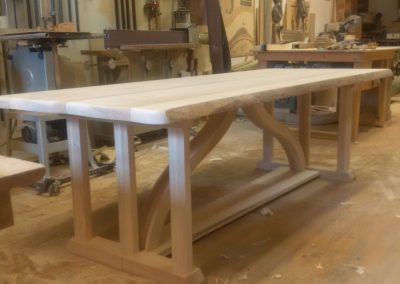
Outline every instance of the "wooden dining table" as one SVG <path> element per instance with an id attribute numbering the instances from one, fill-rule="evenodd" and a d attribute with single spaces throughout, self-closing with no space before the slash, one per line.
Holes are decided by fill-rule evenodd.
<path id="1" fill-rule="evenodd" d="M 351 126 L 353 94 L 358 85 L 373 80 L 385 80 L 393 74 L 388 69 L 306 69 L 301 71 L 293 69 L 263 69 L 251 71 L 193 77 L 90 87 L 0 96 L 0 108 L 27 111 L 56 113 L 67 117 L 70 165 L 72 180 L 74 235 L 66 247 L 73 253 L 127 272 L 143 276 L 161 283 L 203 283 L 205 278 L 200 268 L 194 266 L 192 242 L 276 198 L 318 177 L 345 182 L 353 181 L 354 176 L 350 168 Z M 191 173 L 222 138 L 234 120 L 239 107 L 260 130 L 260 137 L 263 141 L 259 167 L 265 170 L 265 175 L 222 197 L 208 202 L 200 208 L 192 208 Z M 86 128 L 88 120 L 102 120 L 114 123 L 114 131 L 116 158 L 116 183 L 118 187 L 119 237 L 118 241 L 106 239 L 95 235 L 93 228 L 88 162 L 88 140 Z M 311 93 L 334 87 L 339 88 L 339 125 L 336 167 L 329 169 L 322 169 L 309 164 L 310 130 L 310 111 Z M 160 175 L 140 209 L 137 192 L 134 133 L 131 126 L 135 124 L 157 125 L 168 130 L 168 142 L 169 164 Z M 298 138 L 286 126 L 274 120 L 272 104 L 274 100 L 297 95 L 300 120 Z M 274 161 L 272 148 L 274 139 L 280 142 L 287 156 L 288 164 L 283 165 Z M 194 138 L 190 138 L 190 129 L 200 117 L 208 121 Z"/>

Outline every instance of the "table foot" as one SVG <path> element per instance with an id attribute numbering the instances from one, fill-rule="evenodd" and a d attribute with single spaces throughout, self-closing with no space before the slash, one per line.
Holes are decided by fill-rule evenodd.
<path id="1" fill-rule="evenodd" d="M 178 275 L 173 273 L 172 264 L 172 260 L 169 258 L 161 256 L 151 252 L 141 252 L 128 256 L 120 254 L 121 250 L 119 243 L 101 238 L 97 237 L 87 241 L 80 241 L 76 239 L 70 240 L 67 245 L 67 248 L 70 252 L 89 259 L 117 269 L 153 280 L 159 283 L 174 284 L 191 284 L 204 283 L 204 278 L 203 274 L 199 268 L 195 268 L 189 273 L 185 275 Z"/>
<path id="2" fill-rule="evenodd" d="M 350 170 L 347 172 L 339 172 L 331 170 L 323 170 L 319 169 L 318 171 L 320 172 L 320 177 L 323 179 L 334 181 L 343 182 L 352 182 L 355 178 L 355 176 L 352 170 Z"/>

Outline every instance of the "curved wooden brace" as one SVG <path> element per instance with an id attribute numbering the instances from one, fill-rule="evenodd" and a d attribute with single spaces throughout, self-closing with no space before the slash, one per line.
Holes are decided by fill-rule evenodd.
<path id="1" fill-rule="evenodd" d="M 276 121 L 274 117 L 269 113 L 263 104 L 260 104 L 249 107 L 242 108 L 244 112 L 249 119 L 253 123 L 258 127 L 267 131 L 279 141 L 283 147 L 289 160 L 289 164 L 291 169 L 297 171 L 301 171 L 306 169 L 306 162 L 303 150 L 298 140 L 297 140 L 286 126 Z"/>
<path id="2" fill-rule="evenodd" d="M 144 208 L 144 220 L 140 227 L 140 244 L 143 249 L 148 250 L 155 249 L 160 243 L 160 238 L 170 210 L 169 191 L 169 167 L 166 167 L 154 185 Z M 191 156 L 191 170 L 192 172 L 205 157 L 216 145 L 222 138 L 230 126 L 235 117 L 236 110 L 224 113 L 216 114 L 210 117 L 208 121 L 195 138 L 190 142 Z"/>

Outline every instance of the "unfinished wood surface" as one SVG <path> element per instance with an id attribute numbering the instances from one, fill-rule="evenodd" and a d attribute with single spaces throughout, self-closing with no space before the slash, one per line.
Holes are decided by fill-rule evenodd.
<path id="1" fill-rule="evenodd" d="M 400 154 L 396 141 L 400 141 L 400 104 L 394 102 L 392 106 L 393 120 L 383 128 L 375 128 L 365 133 L 362 142 L 352 146 L 352 166 L 357 174 L 357 179 L 351 183 L 335 183 L 317 179 L 268 204 L 267 208 L 271 209 L 273 216 L 263 216 L 257 211 L 250 213 L 194 244 L 194 261 L 205 273 L 206 283 L 215 284 L 222 279 L 230 279 L 229 283 L 294 283 L 298 284 L 325 283 L 374 283 L 378 278 L 383 283 L 396 283 L 400 276 L 398 231 L 399 219 L 395 216 L 399 214 L 398 200 L 399 192 L 397 171 Z M 130 275 L 118 269 L 104 266 L 95 261 L 80 257 L 65 250 L 65 240 L 71 236 L 71 188 L 67 183 L 58 197 L 52 198 L 37 197 L 27 188 L 14 191 L 13 207 L 18 213 L 13 229 L 0 231 L 1 279 L 13 283 L 13 279 L 35 283 L 122 283 L 149 284 L 155 282 L 133 270 Z M 214 150 L 211 157 L 223 157 L 222 161 L 205 160 L 200 169 L 192 177 L 193 199 L 196 204 L 204 198 L 215 201 L 214 194 L 226 184 L 239 186 L 240 182 L 233 181 L 226 173 L 250 175 L 261 154 L 260 131 L 247 120 L 235 121 L 219 147 Z M 140 146 L 136 162 L 139 175 L 144 177 L 138 182 L 139 187 L 146 186 L 155 180 L 159 171 L 158 165 L 165 162 L 165 152 L 160 149 L 152 149 L 153 143 Z M 115 208 L 116 186 L 114 174 L 92 179 L 93 202 L 99 210 L 94 213 L 107 213 L 100 208 Z M 315 159 L 325 161 L 335 159 L 336 141 L 312 139 L 311 143 Z M 115 213 L 106 220 L 94 220 L 99 224 L 113 222 L 117 211 L 111 210 Z M 361 276 L 357 271 L 359 266 L 365 267 L 366 273 Z M 284 153 L 278 150 L 275 154 L 277 159 L 283 158 Z M 226 159 L 228 153 L 235 153 L 231 160 Z M 245 276 L 249 279 L 241 281 L 236 280 Z M 274 277 L 278 274 L 282 275 L 281 280 Z M 31 247 L 39 241 L 41 246 Z M 16 265 L 16 258 L 23 260 Z"/>
<path id="2" fill-rule="evenodd" d="M 92 218 L 92 212 L 90 186 L 88 156 L 88 149 L 87 124 L 85 120 L 73 117 L 69 117 L 67 120 L 69 158 L 69 162 L 71 170 L 71 179 L 73 203 L 74 231 L 74 237 L 80 241 L 88 241 L 93 237 Z"/>
<path id="3" fill-rule="evenodd" d="M 114 128 L 114 132 L 116 159 L 116 168 L 118 187 L 118 198 L 119 220 L 119 232 L 121 247 L 121 255 L 131 256 L 139 251 L 139 239 L 138 235 L 139 229 L 138 203 L 137 198 L 135 156 L 135 144 L 133 129 L 131 125 L 124 123 L 115 123 Z"/>
<path id="4" fill-rule="evenodd" d="M 2 156 L 0 154 L 0 230 L 13 225 L 14 222 L 10 192 L 10 190 L 14 187 L 30 185 L 35 182 L 40 180 L 45 175 L 45 168 L 40 164 Z"/>
<path id="5" fill-rule="evenodd" d="M 1 156 L 0 154 L 0 192 L 7 191 L 13 187 L 29 185 L 39 180 L 44 174 L 44 167 L 40 164 L 9 157 Z"/>
<path id="6" fill-rule="evenodd" d="M 257 57 L 261 63 L 260 66 L 267 67 L 271 66 L 275 62 L 285 62 L 289 61 L 306 62 L 348 63 L 353 68 L 386 68 L 390 69 L 390 63 L 393 59 L 400 48 L 398 47 L 379 47 L 376 49 L 344 50 L 320 50 L 313 48 L 303 49 L 261 51 L 257 53 Z M 355 140 L 358 136 L 360 120 L 360 110 L 362 94 L 362 91 L 368 90 L 375 87 L 372 81 L 367 81 L 360 84 L 359 87 L 354 89 L 353 102 L 353 115 L 352 119 L 353 123 L 352 134 L 352 139 Z M 385 95 L 380 95 L 378 102 L 378 109 L 382 109 L 384 104 L 390 113 L 388 94 Z M 378 127 L 381 120 L 379 116 L 376 123 Z"/>
<path id="7" fill-rule="evenodd" d="M 299 140 L 303 150 L 305 158 L 306 165 L 310 164 L 309 163 L 309 157 L 310 155 L 309 150 L 310 146 L 311 128 L 311 93 L 303 95 L 297 97 L 297 109 L 299 120 L 299 127 L 298 125 L 299 131 Z"/>
<path id="8" fill-rule="evenodd" d="M 183 44 L 148 44 L 128 45 L 122 45 L 120 46 L 120 50 L 124 51 L 139 52 L 147 50 L 152 50 L 150 51 L 157 50 L 175 50 L 190 49 L 194 49 L 200 46 L 197 44 L 185 43 L 181 43 Z"/>
<path id="9" fill-rule="evenodd" d="M 386 120 L 389 119 L 391 115 L 390 110 L 390 93 L 389 95 L 392 78 L 386 78 L 381 80 L 380 85 L 381 85 L 379 89 L 379 99 L 377 99 L 381 102 L 386 102 L 384 103 L 378 104 L 377 118 L 376 125 L 382 127 L 383 127 Z"/>
<path id="10" fill-rule="evenodd" d="M 224 226 L 237 219 L 288 192 L 314 179 L 318 178 L 320 172 L 310 170 L 299 172 L 291 171 L 288 167 L 282 166 L 251 181 L 247 184 L 239 188 L 233 188 L 232 192 L 210 202 L 204 206 L 193 211 L 193 241 L 197 240 Z M 165 255 L 169 254 L 171 250 L 171 244 L 168 235 L 170 232 L 169 226 L 165 226 L 160 246 L 155 249 L 154 252 Z"/>
<path id="11" fill-rule="evenodd" d="M 149 124 L 169 124 L 181 121 L 188 120 L 253 104 L 261 101 L 266 102 L 285 97 L 294 96 L 323 89 L 343 86 L 359 82 L 369 81 L 391 76 L 391 71 L 387 70 L 367 69 L 363 70 L 343 69 L 290 69 L 280 69 L 272 70 L 265 69 L 235 73 L 155 81 L 144 83 L 131 83 L 112 86 L 81 88 L 5 96 L 0 97 L 0 108 L 6 108 L 48 112 L 53 112 L 109 120 L 117 120 Z"/>
<path id="12" fill-rule="evenodd" d="M 339 100 L 338 104 L 339 112 L 339 126 L 338 145 L 337 168 L 338 173 L 350 173 L 350 157 L 351 135 L 351 128 L 352 130 L 351 121 L 351 116 L 352 104 L 353 86 L 347 86 L 339 89 Z"/>
<path id="13" fill-rule="evenodd" d="M 264 175 L 252 181 L 247 185 L 220 198 L 211 202 L 193 213 L 194 224 L 194 234 L 195 238 L 199 238 L 211 232 L 248 213 L 274 199 L 318 177 L 319 175 L 318 171 L 309 171 L 295 172 L 286 167 L 280 167 L 271 172 Z"/>
<path id="14" fill-rule="evenodd" d="M 273 147 L 274 141 L 273 137 L 269 131 L 264 129 L 263 130 L 263 147 L 262 145 L 263 151 L 262 158 L 257 167 L 260 169 L 269 170 L 275 169 L 276 167 L 273 163 Z M 274 102 L 269 102 L 264 104 L 264 106 L 267 112 L 273 117 L 274 117 Z"/>
<path id="15" fill-rule="evenodd" d="M 358 86 L 354 86 L 353 96 L 352 109 L 353 116 L 352 117 L 352 140 L 354 141 L 357 139 L 359 132 L 360 118 L 361 106 L 362 92 L 359 84 Z"/>
<path id="16" fill-rule="evenodd" d="M 97 237 L 89 241 L 82 242 L 75 239 L 68 242 L 68 250 L 73 253 L 117 269 L 125 271 L 136 275 L 140 275 L 157 282 L 157 283 L 174 284 L 199 284 L 204 282 L 204 276 L 198 268 L 183 276 L 178 276 L 172 272 L 172 260 L 166 257 L 143 251 L 130 257 L 120 255 L 119 250 L 119 246 L 117 242 Z"/>
<path id="17" fill-rule="evenodd" d="M 162 230 L 164 230 L 164 225 L 169 215 L 170 206 L 169 199 L 169 166 L 162 173 L 153 186 L 151 193 L 144 207 L 145 210 L 142 215 L 144 216 L 140 231 L 142 247 L 147 250 L 152 250 L 160 245 Z M 222 138 L 235 118 L 235 111 L 230 111 L 230 112 L 214 115 L 210 117 L 205 125 L 191 142 L 190 147 L 190 156 L 191 160 L 190 163 L 191 171 L 193 171 L 198 165 Z"/>
<path id="18" fill-rule="evenodd" d="M 183 276 L 189 274 L 193 269 L 192 233 L 192 216 L 191 183 L 190 154 L 189 125 L 181 127 L 169 127 L 168 132 L 169 160 L 170 193 L 171 211 L 171 232 L 172 254 L 172 265 L 173 273 Z"/>
<path id="19" fill-rule="evenodd" d="M 261 61 L 284 61 L 317 62 L 353 62 L 374 61 L 392 59 L 394 58 L 396 53 L 400 48 L 398 47 L 379 47 L 375 49 L 332 50 L 319 50 L 315 48 L 303 49 L 277 50 L 261 51 L 257 52 L 257 58 Z"/>
<path id="20" fill-rule="evenodd" d="M 391 76 L 391 72 L 387 70 L 368 69 L 362 70 L 348 69 L 278 70 L 260 70 L 237 73 L 160 81 L 155 81 L 148 83 L 134 83 L 111 86 L 75 89 L 56 92 L 41 92 L 33 94 L 13 95 L 0 98 L 0 106 L 54 112 L 58 109 L 69 117 L 68 126 L 72 180 L 72 188 L 75 235 L 69 246 L 72 251 L 100 262 L 113 265 L 125 271 L 141 274 L 156 281 L 170 283 L 200 283 L 202 279 L 201 271 L 193 266 L 192 244 L 191 173 L 196 164 L 210 151 L 221 138 L 230 124 L 236 110 L 241 107 L 245 109 L 251 119 L 260 127 L 279 139 L 286 151 L 292 168 L 305 181 L 318 176 L 319 171 L 307 174 L 304 154 L 300 144 L 292 135 L 288 129 L 273 122 L 273 118 L 267 111 L 265 103 L 270 103 L 275 99 L 300 95 L 333 87 L 342 87 Z M 134 166 L 132 141 L 126 142 L 133 135 L 124 123 L 165 124 L 169 130 L 169 172 L 169 187 L 172 261 L 153 254 L 148 255 L 141 246 L 137 252 L 139 232 L 135 233 L 137 208 L 134 193 Z M 127 157 L 119 158 L 117 169 L 118 182 L 128 200 L 120 201 L 120 213 L 132 217 L 120 222 L 128 225 L 119 231 L 126 235 L 117 242 L 105 243 L 94 238 L 92 230 L 91 201 L 88 172 L 88 157 L 86 123 L 82 117 L 94 119 L 112 120 L 117 123 L 116 130 L 117 154 L 121 156 L 128 146 Z M 205 232 L 230 220 L 242 212 L 248 210 L 246 206 L 253 208 L 267 196 L 261 195 L 255 198 L 250 196 L 217 216 L 216 224 L 210 223 L 211 229 L 205 228 Z M 211 120 L 219 117 L 222 121 L 206 128 L 204 134 L 199 134 L 199 140 L 189 141 L 190 121 L 213 114 Z M 350 158 L 347 152 L 350 124 L 347 120 L 338 135 L 342 137 L 341 147 L 345 149 L 345 154 L 339 157 L 338 174 L 349 174 L 347 166 Z M 286 183 L 290 179 L 279 181 L 281 185 L 271 191 L 274 197 L 285 192 L 300 182 L 298 176 Z M 346 104 L 350 99 L 350 108 L 341 108 L 344 112 L 340 121 L 351 119 L 351 90 L 342 94 Z M 161 217 L 156 223 L 162 225 L 168 212 L 168 207 L 163 205 Z M 157 198 L 167 198 L 165 187 L 166 178 L 162 177 L 162 188 Z M 208 130 L 213 133 L 206 136 Z"/>
<path id="21" fill-rule="evenodd" d="M 14 220 L 12 207 L 10 191 L 6 190 L 7 191 L 0 191 L 0 230 L 11 226 L 14 224 Z"/>
<path id="22" fill-rule="evenodd" d="M 301 146 L 294 136 L 292 132 L 284 125 L 276 121 L 266 110 L 263 104 L 259 104 L 254 106 L 250 107 L 243 108 L 246 115 L 256 126 L 262 129 L 267 131 L 280 142 L 286 153 L 291 169 L 295 171 L 300 171 L 305 170 L 306 166 L 305 157 L 303 152 Z"/>
<path id="23" fill-rule="evenodd" d="M 352 139 L 353 141 L 357 139 L 359 133 L 360 117 L 361 106 L 362 94 L 362 87 L 359 83 L 359 85 L 353 87 L 353 95 L 352 110 L 353 114 L 352 119 Z M 373 62 L 371 61 L 361 61 L 359 62 L 354 62 L 353 65 L 354 68 L 372 68 Z"/>

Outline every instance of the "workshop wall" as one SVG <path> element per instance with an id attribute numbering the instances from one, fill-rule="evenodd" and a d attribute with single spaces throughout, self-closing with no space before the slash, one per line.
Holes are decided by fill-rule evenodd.
<path id="1" fill-rule="evenodd" d="M 105 28 L 115 28 L 115 22 L 114 1 L 104 0 L 88 0 L 86 1 L 79 1 L 80 21 L 82 31 L 89 31 L 89 32 L 102 34 Z"/>
<path id="2" fill-rule="evenodd" d="M 86 32 L 90 32 L 99 36 L 98 39 L 68 42 L 69 49 L 60 49 L 61 60 L 63 63 L 63 87 L 94 85 L 99 83 L 97 65 L 97 60 L 93 57 L 80 55 L 80 50 L 97 49 L 103 49 L 104 45 L 102 37 L 103 30 L 107 28 L 116 28 L 114 2 L 107 0 L 92 0 L 88 1 L 79 1 L 80 19 L 80 30 Z M 159 28 L 169 30 L 172 23 L 171 13 L 172 9 L 172 0 L 165 0 L 160 3 L 162 13 L 159 18 Z M 130 56 L 135 58 L 130 62 L 134 62 L 130 68 L 129 73 L 133 76 L 132 81 L 139 81 L 144 79 L 143 63 L 140 56 Z M 143 8 L 146 1 L 143 0 L 136 1 L 137 21 L 137 29 L 148 30 L 148 20 L 144 12 Z M 155 59 L 153 63 L 149 78 L 154 79 L 163 77 L 165 66 L 160 67 L 159 60 Z M 175 75 L 181 70 L 185 69 L 186 61 L 178 56 L 173 68 Z M 128 75 L 124 73 L 114 82 L 126 81 Z M 154 54 L 155 58 L 160 58 L 159 54 Z"/>
<path id="3" fill-rule="evenodd" d="M 106 0 L 79 1 L 81 15 L 80 19 L 81 25 L 81 30 L 101 34 L 104 28 L 115 28 L 115 19 L 114 2 Z M 310 13 L 316 13 L 316 33 L 323 31 L 325 25 L 330 19 L 332 0 L 310 0 Z M 66 55 L 72 63 L 78 59 L 85 62 L 86 69 L 91 66 L 89 75 L 84 76 L 85 80 L 90 80 L 86 83 L 80 81 L 79 85 L 92 84 L 96 84 L 98 76 L 93 59 L 86 56 L 82 57 L 75 52 L 70 56 Z M 159 18 L 159 27 L 162 29 L 169 29 L 172 24 L 172 18 L 173 0 L 164 0 L 160 2 L 161 14 Z M 210 72 L 211 68 L 209 57 L 208 46 L 203 46 L 194 52 L 197 59 L 198 57 L 198 70 L 200 74 Z M 138 0 L 136 3 L 136 14 L 137 28 L 143 30 L 147 30 L 149 26 L 148 20 L 143 10 L 146 0 Z M 193 20 L 199 24 L 199 30 L 206 32 L 207 30 L 204 17 L 203 8 L 200 4 L 196 5 L 194 4 L 192 8 L 194 15 Z M 92 40 L 88 46 L 80 42 L 73 45 L 82 46 L 84 50 L 89 48 L 94 49 L 103 47 L 103 43 L 101 39 L 99 40 Z M 186 68 L 184 58 L 178 57 L 174 63 L 173 71 L 175 75 Z M 136 66 L 132 66 L 133 73 L 135 73 L 137 81 L 142 79 L 139 73 L 142 68 L 142 62 L 138 62 Z M 154 76 L 162 75 L 162 71 L 157 69 L 157 64 L 153 64 L 153 69 Z M 283 0 L 283 7 L 285 8 L 287 0 Z M 80 48 L 74 48 L 76 51 Z"/>
<path id="4" fill-rule="evenodd" d="M 310 2 L 310 13 L 314 13 L 316 17 L 315 29 L 316 33 L 317 34 L 324 31 L 325 25 L 326 24 L 330 22 L 331 13 L 332 7 L 332 0 L 309 0 Z"/>

